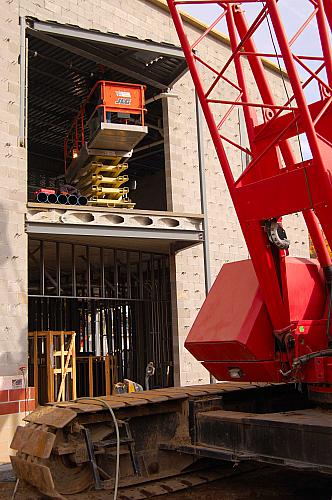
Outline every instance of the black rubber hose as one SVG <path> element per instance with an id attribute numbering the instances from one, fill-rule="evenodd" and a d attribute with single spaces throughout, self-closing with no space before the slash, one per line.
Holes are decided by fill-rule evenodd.
<path id="1" fill-rule="evenodd" d="M 332 356 L 332 349 L 323 349 L 325 350 L 317 351 L 306 354 L 294 359 L 293 366 L 298 366 L 307 363 L 308 361 L 317 357 L 328 357 Z"/>

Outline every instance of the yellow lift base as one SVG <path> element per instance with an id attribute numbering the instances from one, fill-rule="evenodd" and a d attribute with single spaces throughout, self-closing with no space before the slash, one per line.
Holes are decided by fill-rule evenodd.
<path id="1" fill-rule="evenodd" d="M 113 157 L 109 158 L 95 159 L 86 165 L 84 175 L 77 181 L 77 186 L 82 195 L 87 196 L 89 205 L 119 208 L 134 208 L 135 204 L 128 198 L 129 187 L 120 187 L 129 180 L 128 175 L 122 173 L 128 168 L 128 163 L 117 163 Z"/>

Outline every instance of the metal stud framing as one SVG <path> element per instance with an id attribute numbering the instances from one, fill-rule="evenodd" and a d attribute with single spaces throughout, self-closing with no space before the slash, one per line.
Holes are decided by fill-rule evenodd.
<path id="1" fill-rule="evenodd" d="M 76 332 L 76 348 L 77 356 L 91 355 L 96 356 L 115 355 L 117 359 L 117 379 L 129 378 L 144 383 L 145 369 L 147 362 L 154 361 L 156 368 L 156 374 L 153 382 L 155 386 L 167 386 L 173 384 L 172 341 L 169 260 L 166 255 L 134 251 L 104 248 L 38 240 L 31 240 L 29 254 L 30 258 L 29 275 L 29 330 L 72 330 Z"/>

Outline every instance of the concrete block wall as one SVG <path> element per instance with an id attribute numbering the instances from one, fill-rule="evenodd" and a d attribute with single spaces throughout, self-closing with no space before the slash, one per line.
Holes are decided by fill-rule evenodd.
<path id="1" fill-rule="evenodd" d="M 20 365 L 26 364 L 27 358 L 27 238 L 24 228 L 24 216 L 26 205 L 26 150 L 18 146 L 19 124 L 19 57 L 20 38 L 18 1 L 1 1 L 0 18 L 0 63 L 1 67 L 0 84 L 0 168 L 1 174 L 0 197 L 0 312 L 1 319 L 0 326 L 0 376 L 18 374 Z"/>
<path id="2" fill-rule="evenodd" d="M 8 463 L 10 460 L 9 456 L 15 453 L 10 447 L 11 442 L 15 432 L 17 426 L 22 425 L 22 427 L 25 423 L 23 420 L 27 413 L 21 412 L 23 413 L 9 413 L 4 415 L 0 415 L 0 464 Z"/>
<path id="3" fill-rule="evenodd" d="M 1 29 L 2 40 L 11 39 L 3 42 L 0 51 L 2 59 L 1 100 L 1 170 L 8 173 L 8 185 L 14 189 L 2 188 L 2 220 L 6 221 L 0 249 L 0 295 L 4 297 L 6 320 L 0 339 L 0 370 L 13 373 L 21 362 L 25 361 L 27 324 L 26 298 L 27 243 L 23 225 L 23 216 L 25 203 L 26 161 L 25 151 L 17 146 L 19 111 L 18 105 L 19 71 L 17 60 L 19 49 L 19 37 L 18 16 L 32 16 L 42 20 L 51 20 L 78 25 L 83 28 L 117 32 L 122 35 L 131 35 L 179 44 L 171 19 L 165 11 L 146 0 L 8 0 L 2 10 Z M 193 213 L 200 211 L 200 205 L 194 89 L 189 75 L 185 75 L 174 87 L 174 91 L 180 95 L 178 100 L 173 99 L 164 104 L 166 131 L 166 178 L 169 210 Z M 205 128 L 204 139 L 205 171 L 207 185 L 211 267 L 213 280 L 224 262 L 247 258 L 248 254 L 209 134 Z M 175 361 L 179 366 L 178 383 L 185 384 L 208 382 L 208 374 L 183 348 L 184 340 L 204 298 L 204 274 L 202 248 L 196 247 L 177 254 L 174 264 L 175 289 L 177 317 L 174 331 L 178 332 L 174 344 L 176 350 Z M 229 54 L 229 48 L 211 37 L 201 55 L 213 61 L 225 60 Z M 306 236 L 301 218 L 293 215 L 290 226 L 297 242 L 296 252 L 300 255 L 307 255 Z M 241 172 L 241 156 L 230 152 L 228 147 L 235 175 Z M 227 132 L 239 136 L 239 121 L 233 117 L 227 124 Z M 280 78 L 271 72 L 274 92 L 283 92 L 283 86 Z M 197 36 L 199 32 L 195 27 L 189 27 L 190 36 Z"/>

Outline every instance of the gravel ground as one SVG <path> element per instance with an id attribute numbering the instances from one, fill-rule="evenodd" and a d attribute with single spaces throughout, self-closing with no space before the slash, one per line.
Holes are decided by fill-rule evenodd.
<path id="1" fill-rule="evenodd" d="M 266 468 L 224 479 L 176 493 L 161 496 L 152 498 L 163 500 L 271 500 L 332 500 L 332 478 L 306 473 L 300 473 L 273 467 Z M 104 500 L 113 498 L 111 490 L 99 493 L 88 492 L 78 495 L 70 496 L 68 500 Z M 31 488 L 20 485 L 14 500 L 39 500 L 44 498 Z M 10 482 L 0 483 L 0 499 L 11 499 L 14 483 Z"/>

